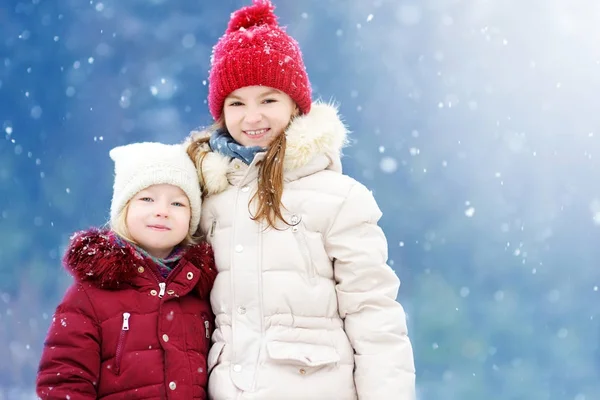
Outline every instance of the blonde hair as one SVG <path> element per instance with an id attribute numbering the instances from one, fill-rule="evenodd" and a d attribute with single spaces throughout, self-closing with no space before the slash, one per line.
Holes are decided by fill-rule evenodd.
<path id="1" fill-rule="evenodd" d="M 130 233 L 126 223 L 128 209 L 130 204 L 131 200 L 126 203 L 126 205 L 117 216 L 115 219 L 111 220 L 108 224 L 111 231 L 121 238 L 129 242 L 138 246 L 143 247 L 133 239 Z M 188 232 L 183 240 L 177 245 L 182 246 L 188 246 L 196 244 L 200 241 L 201 237 L 194 235 L 192 235 Z"/>
<path id="2" fill-rule="evenodd" d="M 282 209 L 285 209 L 281 201 L 283 192 L 284 178 L 284 169 L 283 165 L 284 161 L 286 146 L 286 127 L 282 133 L 275 138 L 268 148 L 264 159 L 258 166 L 259 170 L 258 174 L 257 191 L 251 198 L 249 204 L 256 200 L 257 204 L 257 212 L 250 217 L 256 221 L 265 221 L 269 227 L 280 230 L 276 225 L 278 220 L 289 226 L 291 225 L 284 218 L 282 214 Z M 191 143 L 187 146 L 187 152 L 190 158 L 194 161 L 203 181 L 204 181 L 202 164 L 207 153 L 202 148 L 205 143 L 209 142 L 211 135 L 199 137 L 192 137 Z M 219 119 L 203 132 L 210 133 L 220 129 L 226 129 L 223 116 L 222 115 Z M 297 113 L 297 106 L 294 112 L 291 116 L 290 125 Z M 203 189 L 203 198 L 206 194 L 205 188 Z"/>

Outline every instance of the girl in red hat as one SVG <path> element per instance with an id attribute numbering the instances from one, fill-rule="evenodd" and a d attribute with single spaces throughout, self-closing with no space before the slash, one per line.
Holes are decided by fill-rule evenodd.
<path id="1" fill-rule="evenodd" d="M 272 4 L 266 0 L 254 0 L 252 4 L 233 13 L 227 29 L 214 48 L 209 81 L 209 109 L 216 122 L 210 130 L 193 133 L 188 142 L 188 153 L 195 161 L 205 198 L 200 228 L 214 248 L 218 274 L 211 297 L 212 309 L 216 316 L 216 328 L 209 357 L 209 396 L 215 400 L 244 399 L 413 400 L 415 395 L 415 375 L 412 348 L 409 340 L 404 310 L 396 300 L 400 280 L 387 264 L 387 240 L 377 224 L 381 213 L 370 191 L 355 180 L 341 173 L 341 151 L 347 140 L 348 132 L 333 105 L 311 102 L 311 89 L 298 43 L 278 26 Z"/>
<path id="2" fill-rule="evenodd" d="M 212 249 L 206 242 L 198 243 L 192 235 L 196 232 L 200 218 L 201 200 L 196 171 L 183 146 L 154 143 L 137 143 L 113 149 L 110 154 L 115 162 L 115 179 L 111 212 L 110 229 L 93 229 L 74 235 L 64 257 L 65 266 L 75 279 L 55 313 L 46 339 L 37 377 L 37 394 L 40 399 L 103 400 L 122 399 L 207 399 L 207 358 L 213 323 L 208 297 L 216 274 Z"/>

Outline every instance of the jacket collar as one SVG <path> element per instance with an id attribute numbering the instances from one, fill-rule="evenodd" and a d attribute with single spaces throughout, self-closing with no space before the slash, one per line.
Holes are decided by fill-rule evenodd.
<path id="1" fill-rule="evenodd" d="M 295 118 L 285 132 L 287 141 L 284 163 L 284 178 L 287 182 L 326 169 L 341 172 L 341 161 L 342 149 L 347 143 L 348 130 L 339 116 L 337 107 L 332 104 L 317 102 L 312 105 L 309 113 Z M 231 175 L 236 173 L 232 166 L 237 164 L 231 158 L 210 150 L 209 146 L 205 144 L 196 160 L 200 182 L 209 195 L 223 192 L 230 185 Z M 258 153 L 250 167 L 251 168 L 264 157 L 264 153 Z M 197 135 L 204 136 L 211 134 L 206 132 L 192 132 L 192 137 Z M 245 167 L 238 164 L 237 167 L 241 170 Z"/>
<path id="2" fill-rule="evenodd" d="M 153 261 L 147 258 L 143 257 L 130 246 L 123 246 L 110 230 L 93 228 L 86 231 L 77 232 L 73 235 L 63 258 L 63 265 L 78 282 L 89 282 L 103 289 L 120 289 L 128 285 L 139 283 L 140 267 L 154 268 Z M 179 263 L 186 263 L 196 270 L 197 279 L 190 281 L 202 297 L 207 296 L 213 283 L 216 273 L 212 249 L 206 242 L 197 245 L 191 246 L 186 250 Z"/>

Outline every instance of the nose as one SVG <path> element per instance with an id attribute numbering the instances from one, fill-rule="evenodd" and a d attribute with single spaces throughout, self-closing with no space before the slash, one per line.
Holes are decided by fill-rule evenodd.
<path id="1" fill-rule="evenodd" d="M 244 117 L 246 122 L 249 124 L 255 124 L 261 121 L 262 119 L 262 113 L 261 113 L 259 108 L 257 107 L 248 107 L 246 111 L 246 113 Z"/>
<path id="2" fill-rule="evenodd" d="M 168 217 L 168 207 L 164 204 L 160 203 L 156 203 L 156 205 L 155 212 L 157 217 L 166 218 Z"/>

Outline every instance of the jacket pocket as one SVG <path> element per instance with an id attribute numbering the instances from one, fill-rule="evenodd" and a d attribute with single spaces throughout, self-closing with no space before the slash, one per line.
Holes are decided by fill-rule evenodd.
<path id="1" fill-rule="evenodd" d="M 275 341 L 267 343 L 267 351 L 270 358 L 279 362 L 296 366 L 309 368 L 301 368 L 300 372 L 304 374 L 310 369 L 314 370 L 329 365 L 337 365 L 340 361 L 340 356 L 335 348 L 329 346 L 304 343 L 292 343 L 286 342 Z"/>
<path id="2" fill-rule="evenodd" d="M 214 367 L 218 364 L 226 342 L 221 341 L 215 343 L 210 349 L 207 359 L 207 366 L 208 374 L 210 374 Z"/>
<path id="3" fill-rule="evenodd" d="M 115 358 L 114 371 L 116 375 L 120 375 L 121 369 L 121 363 L 123 355 L 125 344 L 130 327 L 129 322 L 130 317 L 130 313 L 124 311 L 123 315 L 122 326 L 119 336 L 116 349 Z"/>

